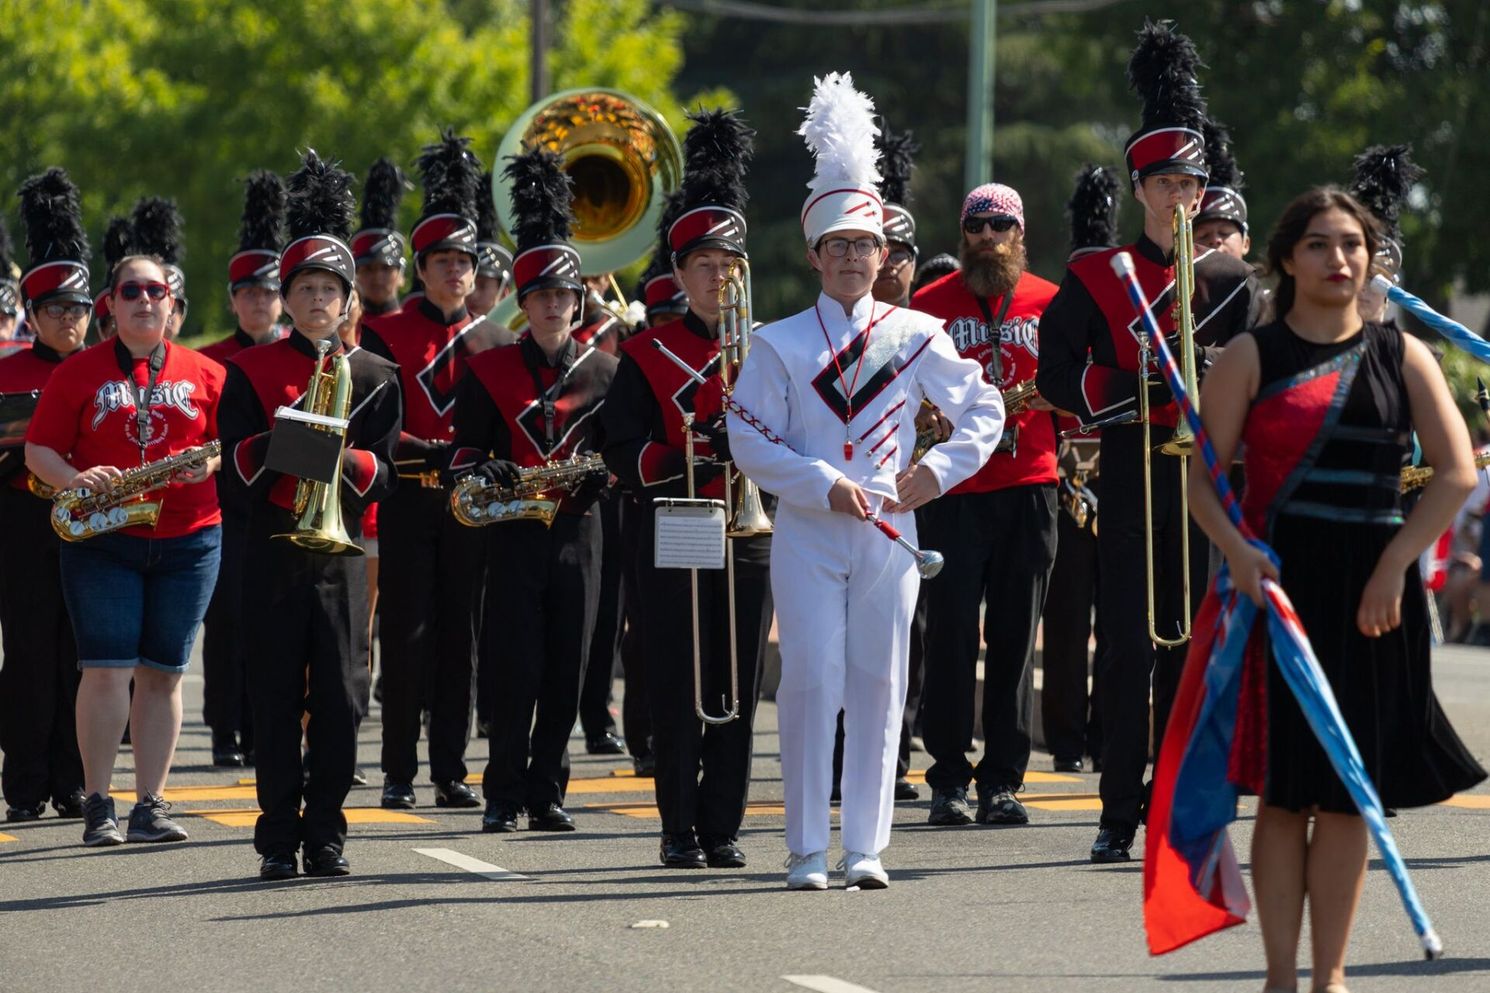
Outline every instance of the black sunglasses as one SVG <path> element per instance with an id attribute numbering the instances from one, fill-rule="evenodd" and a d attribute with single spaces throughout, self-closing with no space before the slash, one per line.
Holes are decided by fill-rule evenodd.
<path id="1" fill-rule="evenodd" d="M 119 284 L 117 288 L 118 294 L 126 301 L 138 300 L 142 294 L 147 295 L 152 301 L 162 301 L 169 293 L 169 288 L 166 283 L 156 282 L 145 282 L 132 281 Z"/>
<path id="2" fill-rule="evenodd" d="M 1004 233 L 1010 230 L 1018 224 L 1017 219 L 1008 215 L 995 215 L 987 217 L 970 216 L 963 221 L 963 230 L 969 234 L 979 234 L 985 227 L 989 227 L 996 233 Z"/>

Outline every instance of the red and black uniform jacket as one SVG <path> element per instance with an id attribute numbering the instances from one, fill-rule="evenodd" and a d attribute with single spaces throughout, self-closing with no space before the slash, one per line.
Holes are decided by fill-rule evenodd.
<path id="1" fill-rule="evenodd" d="M 601 309 L 596 319 L 585 324 L 573 332 L 573 338 L 583 347 L 588 346 L 592 340 L 596 341 L 595 347 L 612 356 L 618 356 L 623 330 L 622 324 L 617 318 Z"/>
<path id="2" fill-rule="evenodd" d="M 398 366 L 404 409 L 403 426 L 395 460 L 416 471 L 443 466 L 446 459 L 446 448 L 455 435 L 453 420 L 458 388 L 471 356 L 517 340 L 513 332 L 483 317 L 472 317 L 463 306 L 447 321 L 443 313 L 423 296 L 396 312 L 363 321 L 360 346 Z"/>
<path id="3" fill-rule="evenodd" d="M 1059 289 L 1041 318 L 1041 345 L 1037 378 L 1038 390 L 1050 403 L 1089 422 L 1137 409 L 1139 343 L 1145 332 L 1120 279 L 1113 273 L 1110 260 L 1118 251 L 1128 251 L 1161 330 L 1174 342 L 1175 320 L 1174 270 L 1172 260 L 1144 235 L 1133 245 L 1087 253 L 1071 263 Z M 1262 298 L 1251 266 L 1226 254 L 1210 250 L 1197 253 L 1192 306 L 1201 372 L 1214 356 L 1213 350 L 1256 323 Z M 1178 407 L 1171 402 L 1150 410 L 1153 424 L 1173 427 L 1177 423 Z"/>
<path id="4" fill-rule="evenodd" d="M 241 352 L 230 361 L 218 422 L 223 449 L 223 484 L 244 506 L 264 503 L 291 510 L 298 479 L 263 467 L 276 409 L 299 405 L 317 362 L 314 343 L 297 330 L 284 339 Z M 342 503 L 348 528 L 357 526 L 367 505 L 386 496 L 397 482 L 392 459 L 401 424 L 401 399 L 397 384 L 397 370 L 391 363 L 358 347 L 345 352 L 350 366 L 352 388 L 342 470 Z"/>
<path id="5" fill-rule="evenodd" d="M 695 430 L 722 410 L 718 337 L 691 310 L 679 319 L 640 333 L 622 343 L 620 362 L 603 417 L 606 437 L 605 455 L 608 466 L 624 485 L 638 495 L 677 496 L 685 495 L 683 413 L 695 413 Z M 723 498 L 723 482 L 717 473 L 704 473 L 696 495 L 706 498 Z M 701 386 L 650 343 L 656 339 L 707 379 Z M 713 457 L 713 450 L 707 439 L 695 437 L 695 457 Z"/>
<path id="6" fill-rule="evenodd" d="M 239 327 L 228 337 L 197 349 L 198 353 L 225 365 L 231 357 L 246 349 L 254 347 L 260 343 Z M 283 336 L 280 328 L 276 326 L 271 340 L 276 340 Z"/>
<path id="7" fill-rule="evenodd" d="M 13 350 L 0 350 L 0 393 L 19 394 L 42 390 L 53 372 L 66 357 L 36 339 L 26 347 L 19 347 Z M 8 431 L 0 437 L 0 481 L 15 489 L 25 491 L 28 487 L 24 456 L 24 430 L 27 422 L 0 423 L 0 431 L 10 428 L 18 428 L 21 433 L 13 434 Z"/>
<path id="8" fill-rule="evenodd" d="M 526 469 L 577 455 L 598 452 L 599 412 L 604 406 L 616 372 L 617 360 L 599 349 L 583 347 L 571 336 L 552 363 L 530 336 L 524 335 L 515 346 L 491 350 L 472 357 L 455 410 L 456 439 L 449 469 L 457 476 L 491 459 L 509 460 Z M 561 513 L 584 514 L 596 498 L 596 493 L 584 491 L 562 495 L 558 508 Z"/>
<path id="9" fill-rule="evenodd" d="M 922 288 L 914 297 L 913 308 L 942 319 L 961 357 L 975 360 L 983 367 L 985 381 L 1005 391 L 1034 378 L 1039 363 L 1041 316 L 1058 289 L 1053 283 L 1027 272 L 1017 281 L 1006 309 L 1003 295 L 980 302 L 967 286 L 959 270 Z M 1049 411 L 1030 410 L 1006 419 L 1004 432 L 1016 440 L 1011 449 L 1001 446 L 979 471 L 949 491 L 954 494 L 989 492 L 1022 485 L 1053 484 L 1057 481 L 1055 419 Z M 1004 315 L 996 333 L 989 327 L 990 320 Z"/>

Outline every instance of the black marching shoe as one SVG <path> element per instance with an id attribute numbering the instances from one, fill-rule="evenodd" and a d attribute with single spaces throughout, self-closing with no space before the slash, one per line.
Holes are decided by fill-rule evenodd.
<path id="1" fill-rule="evenodd" d="M 487 833 L 512 833 L 518 831 L 518 818 L 521 811 L 517 805 L 495 800 L 488 800 L 482 820 L 482 832 Z"/>
<path id="2" fill-rule="evenodd" d="M 563 832 L 575 831 L 576 827 L 574 819 L 558 803 L 549 803 L 535 810 L 529 810 L 528 826 L 530 831 Z"/>
<path id="3" fill-rule="evenodd" d="M 660 861 L 665 867 L 684 869 L 702 869 L 707 865 L 705 853 L 692 833 L 684 834 L 664 834 L 661 839 L 660 852 Z"/>
<path id="4" fill-rule="evenodd" d="M 1103 864 L 1126 862 L 1131 860 L 1130 850 L 1134 841 L 1135 829 L 1123 826 L 1102 826 L 1090 850 L 1090 859 L 1092 863 Z"/>
<path id="5" fill-rule="evenodd" d="M 957 826 L 973 824 L 973 813 L 968 803 L 966 787 L 934 789 L 927 824 L 942 826 Z"/>
<path id="6" fill-rule="evenodd" d="M 1053 770 L 1057 773 L 1082 773 L 1084 769 L 1083 760 L 1080 758 L 1062 758 L 1058 757 L 1053 759 Z"/>
<path id="7" fill-rule="evenodd" d="M 904 777 L 897 777 L 894 783 L 894 800 L 899 801 L 918 801 L 920 797 L 917 786 Z"/>
<path id="8" fill-rule="evenodd" d="M 656 771 L 656 760 L 654 755 L 649 753 L 633 758 L 633 765 L 634 775 L 638 778 L 654 778 Z"/>
<path id="9" fill-rule="evenodd" d="M 21 804 L 8 807 L 6 813 L 5 820 L 10 823 L 28 822 L 40 819 L 46 811 L 46 801 L 42 801 L 32 804 Z"/>
<path id="10" fill-rule="evenodd" d="M 472 808 L 481 806 L 481 800 L 471 788 L 463 782 L 451 780 L 444 782 L 435 782 L 435 803 L 437 807 L 448 808 Z"/>
<path id="11" fill-rule="evenodd" d="M 59 818 L 76 819 L 83 817 L 84 793 L 80 786 L 67 795 L 54 798 L 53 805 Z"/>
<path id="12" fill-rule="evenodd" d="M 334 877 L 345 876 L 350 873 L 350 864 L 339 847 L 332 845 L 324 845 L 312 851 L 308 850 L 304 853 L 303 860 L 305 875 L 313 877 Z"/>
<path id="13" fill-rule="evenodd" d="M 744 868 L 747 863 L 746 856 L 734 839 L 718 839 L 705 837 L 700 840 L 705 853 L 708 868 Z"/>
<path id="14" fill-rule="evenodd" d="M 262 856 L 259 871 L 259 878 L 264 881 L 281 881 L 296 878 L 298 874 L 295 852 L 276 852 Z"/>
<path id="15" fill-rule="evenodd" d="M 245 763 L 245 756 L 239 743 L 236 732 L 231 731 L 221 732 L 213 730 L 212 735 L 212 763 L 214 767 L 242 767 Z"/>
<path id="16" fill-rule="evenodd" d="M 586 743 L 587 753 L 593 755 L 619 755 L 625 753 L 625 742 L 612 731 L 608 730 L 597 736 L 588 737 Z"/>
<path id="17" fill-rule="evenodd" d="M 978 823 L 988 825 L 1008 825 L 1027 824 L 1029 820 L 1028 811 L 1016 797 L 1017 787 L 999 787 L 987 789 L 979 787 L 978 792 L 978 802 L 977 819 Z"/>
<path id="18" fill-rule="evenodd" d="M 380 804 L 383 809 L 396 809 L 413 810 L 416 804 L 415 792 L 411 783 L 401 782 L 385 777 L 385 782 L 382 792 Z"/>

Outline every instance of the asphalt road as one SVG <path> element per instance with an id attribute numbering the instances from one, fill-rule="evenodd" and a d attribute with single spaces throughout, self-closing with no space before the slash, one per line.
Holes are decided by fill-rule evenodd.
<path id="1" fill-rule="evenodd" d="M 188 677 L 188 717 L 169 794 L 192 839 L 179 845 L 83 849 L 77 821 L 0 826 L 0 992 L 33 993 L 98 987 L 116 991 L 490 991 L 819 991 L 825 993 L 1048 991 L 1258 990 L 1263 986 L 1261 946 L 1255 921 L 1160 959 L 1146 955 L 1139 913 L 1139 866 L 1093 867 L 1084 856 L 1097 827 L 1096 776 L 1051 777 L 1048 755 L 1036 755 L 1027 792 L 1033 822 L 1029 827 L 936 829 L 925 826 L 927 801 L 900 805 L 887 862 L 893 885 L 883 892 L 786 893 L 774 707 L 761 705 L 752 807 L 741 842 L 751 861 L 745 870 L 680 872 L 659 868 L 650 784 L 624 775 L 626 761 L 585 756 L 582 740 L 573 741 L 575 835 L 482 835 L 479 811 L 437 811 L 428 784 L 419 784 L 419 809 L 388 821 L 377 808 L 377 783 L 353 791 L 349 855 L 355 873 L 343 880 L 260 884 L 250 841 L 254 793 L 229 770 L 214 770 L 200 714 L 200 679 Z M 1386 875 L 1374 861 L 1350 955 L 1354 993 L 1408 989 L 1421 993 L 1490 990 L 1490 922 L 1483 896 L 1490 884 L 1490 790 L 1481 789 L 1448 805 L 1405 813 L 1391 823 L 1449 956 L 1426 964 Z M 1479 755 L 1490 755 L 1490 650 L 1447 649 L 1438 656 L 1438 689 L 1458 727 Z M 362 762 L 376 772 L 377 711 L 362 732 Z M 1244 817 L 1232 834 L 1245 864 L 1251 821 Z M 114 787 L 128 791 L 132 782 L 127 748 Z M 485 742 L 471 747 L 473 777 L 478 779 Z"/>

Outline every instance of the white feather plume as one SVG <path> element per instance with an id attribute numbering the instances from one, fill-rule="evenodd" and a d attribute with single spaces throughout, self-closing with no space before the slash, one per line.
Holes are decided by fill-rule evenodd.
<path id="1" fill-rule="evenodd" d="M 873 99 L 854 88 L 851 72 L 833 73 L 814 79 L 815 89 L 803 123 L 797 132 L 804 137 L 816 160 L 816 174 L 807 186 L 815 190 L 847 183 L 859 186 L 876 187 L 882 178 L 877 165 L 880 154 L 875 140 L 880 130 L 875 121 Z"/>

